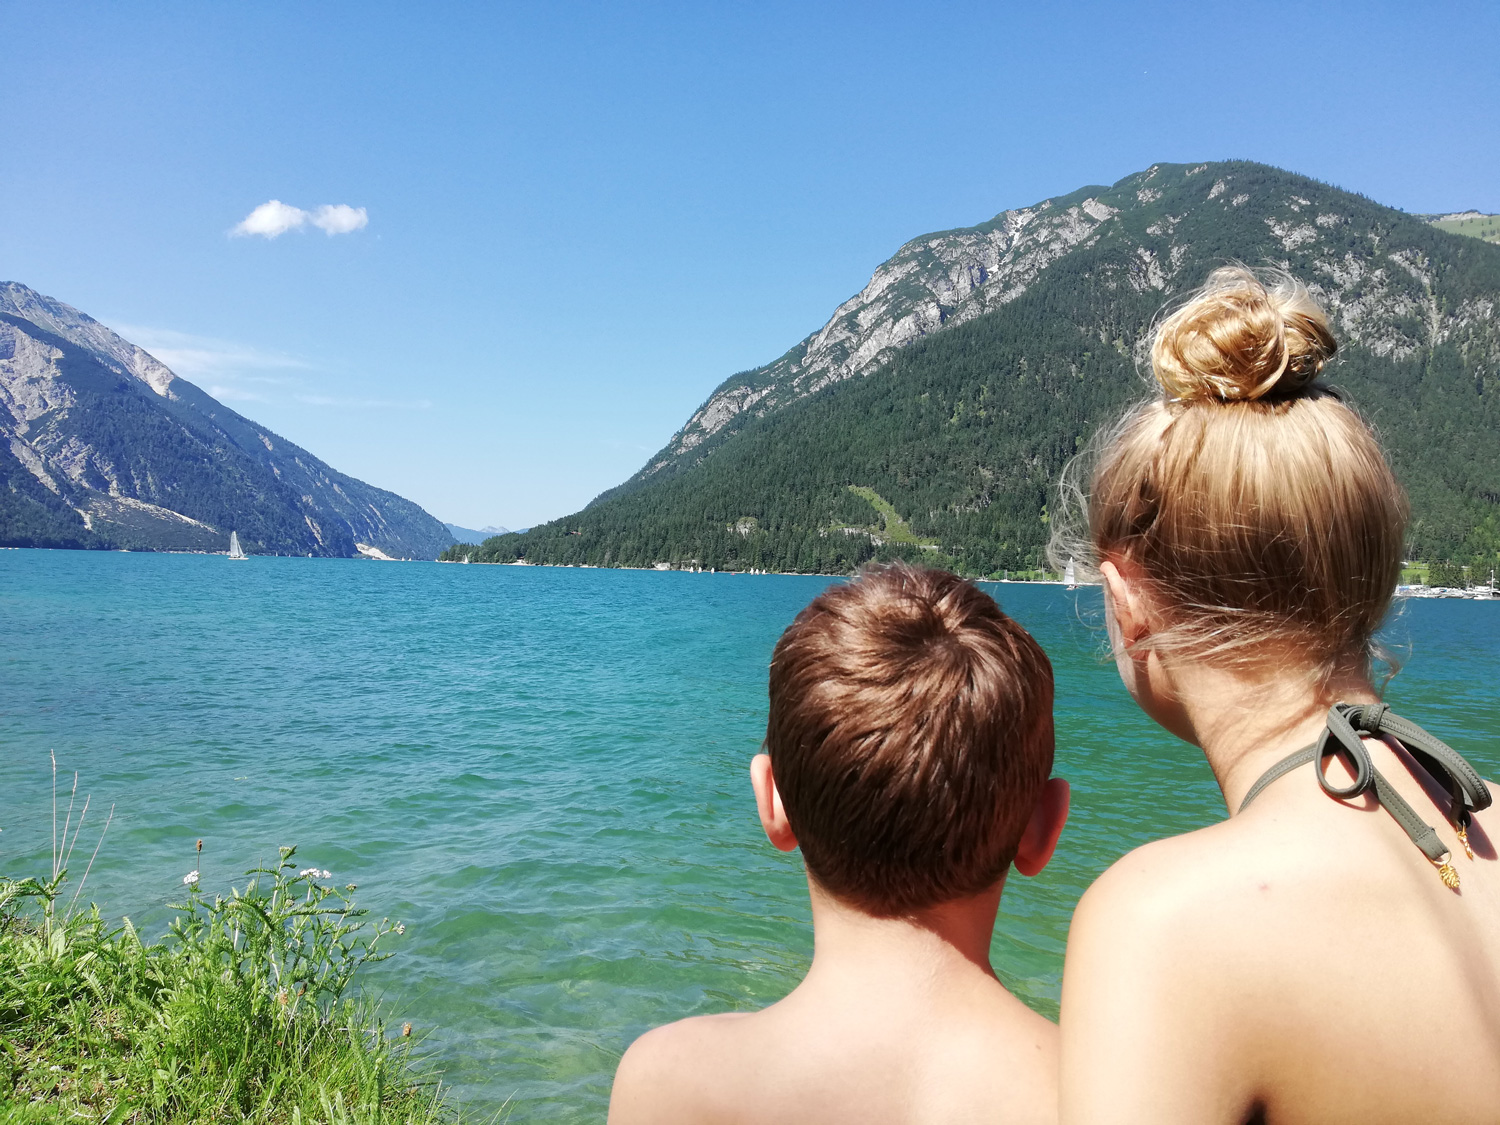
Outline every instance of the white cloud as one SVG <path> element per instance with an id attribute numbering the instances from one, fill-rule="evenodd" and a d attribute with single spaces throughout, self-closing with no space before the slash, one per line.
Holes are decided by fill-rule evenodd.
<path id="1" fill-rule="evenodd" d="M 376 399 L 343 398 L 320 395 L 309 395 L 299 394 L 294 396 L 297 401 L 306 405 L 366 409 L 428 410 L 433 406 L 431 400 L 425 399 L 404 401 L 400 400 Z"/>
<path id="2" fill-rule="evenodd" d="M 265 351 L 242 344 L 170 330 L 137 325 L 115 324 L 114 328 L 121 336 L 144 349 L 179 375 L 191 380 L 247 378 L 253 382 L 285 381 L 251 374 L 257 372 L 311 369 L 313 365 L 302 359 L 283 353 Z"/>
<path id="3" fill-rule="evenodd" d="M 367 210 L 363 207 L 355 208 L 345 204 L 319 206 L 309 220 L 329 236 L 351 232 L 364 228 L 368 222 Z"/>
<path id="4" fill-rule="evenodd" d="M 211 396 L 221 401 L 259 402 L 263 403 L 269 401 L 263 396 L 234 387 L 218 385 L 211 385 L 206 389 Z"/>
<path id="5" fill-rule="evenodd" d="M 116 322 L 111 326 L 123 337 L 148 351 L 180 376 L 190 379 L 223 403 L 263 404 L 283 409 L 294 406 L 319 411 L 427 411 L 435 404 L 428 398 L 400 399 L 316 393 L 311 384 L 325 380 L 329 370 L 292 354 L 263 350 L 244 344 L 167 329 Z"/>
<path id="6" fill-rule="evenodd" d="M 230 232 L 236 235 L 260 235 L 269 239 L 277 237 L 289 230 L 298 228 L 306 224 L 310 216 L 306 211 L 274 199 L 257 207 Z"/>
<path id="7" fill-rule="evenodd" d="M 367 210 L 363 207 L 356 208 L 346 204 L 326 204 L 309 211 L 272 199 L 251 211 L 230 233 L 237 236 L 259 235 L 271 240 L 290 230 L 299 229 L 309 224 L 323 230 L 328 236 L 353 232 L 363 228 L 368 224 Z"/>

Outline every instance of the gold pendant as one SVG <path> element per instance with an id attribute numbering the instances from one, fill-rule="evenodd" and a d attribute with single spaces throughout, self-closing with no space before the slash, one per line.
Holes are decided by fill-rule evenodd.
<path id="1" fill-rule="evenodd" d="M 1443 883 L 1450 889 L 1457 890 L 1460 886 L 1459 875 L 1450 862 L 1451 855 L 1446 852 L 1438 862 L 1438 872 Z"/>
<path id="2" fill-rule="evenodd" d="M 1475 859 L 1475 855 L 1469 842 L 1466 826 L 1458 825 L 1456 828 L 1456 834 L 1464 849 L 1469 859 Z"/>

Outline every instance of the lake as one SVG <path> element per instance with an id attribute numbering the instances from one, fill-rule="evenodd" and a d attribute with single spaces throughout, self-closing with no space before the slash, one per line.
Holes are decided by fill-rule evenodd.
<path id="1" fill-rule="evenodd" d="M 300 858 L 359 885 L 359 903 L 408 926 L 369 979 L 397 1019 L 410 1019 L 466 1106 L 491 1111 L 510 1099 L 514 1120 L 602 1120 L 613 1066 L 632 1038 L 649 1026 L 686 1015 L 765 1005 L 792 988 L 811 956 L 811 934 L 801 864 L 763 841 L 745 775 L 764 731 L 766 666 L 777 635 L 829 579 L 297 559 L 0 550 L 0 872 L 43 875 L 50 865 L 50 753 L 93 799 L 88 842 L 112 803 L 116 814 L 84 893 L 110 915 L 160 933 L 203 838 L 203 890 L 220 891 L 283 844 L 297 844 Z M 1143 719 L 1100 654 L 1097 590 L 1011 584 L 985 587 L 1047 647 L 1057 673 L 1058 772 L 1074 783 L 1074 812 L 1055 862 L 1033 881 L 1015 877 L 1003 900 L 993 959 L 1007 985 L 1040 1011 L 1055 1016 L 1068 917 L 1085 886 L 1108 864 L 1136 844 L 1222 818 L 1225 810 L 1201 755 Z M 1388 696 L 1396 710 L 1433 730 L 1493 777 L 1500 774 L 1500 602 L 1409 601 L 1386 632 L 1408 657 Z"/>

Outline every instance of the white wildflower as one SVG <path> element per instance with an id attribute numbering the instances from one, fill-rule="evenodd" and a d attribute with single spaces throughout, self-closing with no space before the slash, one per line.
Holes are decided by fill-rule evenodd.
<path id="1" fill-rule="evenodd" d="M 324 869 L 321 873 L 321 878 L 328 879 L 332 877 L 330 870 Z"/>
<path id="2" fill-rule="evenodd" d="M 199 881 L 200 873 L 198 870 L 193 870 L 184 876 L 182 880 L 183 884 L 189 886 L 196 886 Z"/>
<path id="3" fill-rule="evenodd" d="M 320 873 L 318 868 L 307 868 L 298 873 L 299 878 L 311 877 L 316 878 Z"/>
<path id="4" fill-rule="evenodd" d="M 399 935 L 404 935 L 406 929 L 403 923 L 398 923 L 395 928 L 395 932 Z"/>

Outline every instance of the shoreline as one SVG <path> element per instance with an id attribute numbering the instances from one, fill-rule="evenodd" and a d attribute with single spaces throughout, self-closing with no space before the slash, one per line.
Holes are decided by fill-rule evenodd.
<path id="1" fill-rule="evenodd" d="M 834 574 L 819 572 L 792 572 L 761 570 L 719 570 L 698 568 L 614 566 L 602 566 L 591 564 L 564 564 L 530 563 L 520 560 L 501 563 L 484 563 L 474 564 L 461 560 L 448 560 L 438 559 L 438 563 L 446 565 L 470 565 L 508 567 L 525 567 L 543 569 L 583 569 L 629 571 L 655 573 L 677 573 L 719 575 L 746 577 L 817 577 L 834 579 L 856 577 L 857 571 Z M 1098 583 L 1082 582 L 1067 583 L 1060 579 L 1017 579 L 973 577 L 969 581 L 991 584 L 1042 585 L 1065 586 L 1072 588 L 1100 585 Z"/>
<path id="2" fill-rule="evenodd" d="M 550 569 L 580 569 L 721 575 L 741 577 L 815 577 L 829 579 L 852 578 L 856 573 L 791 572 L 762 570 L 705 570 L 700 568 L 612 566 L 581 564 L 530 563 L 523 560 L 501 563 L 472 564 L 465 560 L 393 558 L 382 554 L 362 552 L 351 556 L 315 556 L 272 554 L 251 555 L 247 558 L 286 559 L 316 558 L 321 561 L 379 561 L 452 565 L 508 566 Z M 1433 587 L 1403 584 L 1397 587 L 1393 597 L 1397 599 L 1486 601 L 1500 602 L 1500 589 L 1484 586 L 1467 588 Z M 94 550 L 60 547 L 0 546 L 0 551 L 38 551 L 86 554 L 128 554 L 215 557 L 227 557 L 226 551 L 178 550 Z M 1098 582 L 1076 581 L 1070 584 L 1060 579 L 1028 579 L 969 577 L 969 581 L 988 585 L 1061 586 L 1072 589 L 1097 586 Z"/>

